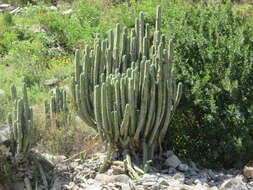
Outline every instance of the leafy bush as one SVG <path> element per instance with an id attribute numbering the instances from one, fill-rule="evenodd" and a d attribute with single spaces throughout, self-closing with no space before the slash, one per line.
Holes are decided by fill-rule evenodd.
<path id="1" fill-rule="evenodd" d="M 236 166 L 240 166 L 242 162 L 249 159 L 253 152 L 249 145 L 253 143 L 252 132 L 250 133 L 252 123 L 253 87 L 253 50 L 253 28 L 251 23 L 247 22 L 243 16 L 234 14 L 231 4 L 199 6 L 199 5 L 188 7 L 181 5 L 169 5 L 164 11 L 166 14 L 164 19 L 167 35 L 174 39 L 175 52 L 174 56 L 178 74 L 178 80 L 182 81 L 184 85 L 184 95 L 173 128 L 174 132 L 171 140 L 172 145 L 176 151 L 182 155 L 191 157 L 196 160 L 203 158 L 203 162 L 213 166 L 217 166 L 221 165 L 225 167 Z"/>

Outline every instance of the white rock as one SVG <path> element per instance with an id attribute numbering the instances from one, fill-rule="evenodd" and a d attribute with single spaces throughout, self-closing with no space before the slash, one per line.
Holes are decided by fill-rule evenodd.
<path id="1" fill-rule="evenodd" d="M 55 6 L 51 6 L 47 8 L 50 10 L 57 10 L 57 7 Z"/>
<path id="2" fill-rule="evenodd" d="M 0 144 L 10 139 L 10 126 L 8 125 L 1 125 L 0 128 Z"/>
<path id="3" fill-rule="evenodd" d="M 6 94 L 5 93 L 5 91 L 1 89 L 0 90 L 0 95 Z"/>
<path id="4" fill-rule="evenodd" d="M 64 11 L 61 13 L 64 15 L 66 15 L 70 14 L 74 11 L 71 9 L 69 9 Z"/>
<path id="5" fill-rule="evenodd" d="M 11 6 L 10 4 L 0 4 L 0 8 L 7 8 Z"/>

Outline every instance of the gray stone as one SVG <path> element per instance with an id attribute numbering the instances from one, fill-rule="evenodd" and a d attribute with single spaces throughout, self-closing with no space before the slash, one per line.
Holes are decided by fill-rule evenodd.
<path id="1" fill-rule="evenodd" d="M 190 163 L 189 161 L 189 166 L 194 170 L 197 172 L 199 171 L 199 170 L 196 165 L 192 160 Z"/>
<path id="2" fill-rule="evenodd" d="M 57 155 L 53 155 L 45 153 L 40 154 L 42 157 L 53 165 L 54 165 L 58 164 L 66 159 L 66 157 L 62 155 L 58 155 L 57 157 Z"/>
<path id="3" fill-rule="evenodd" d="M 174 168 L 178 167 L 181 163 L 181 162 L 177 156 L 172 153 L 173 154 L 169 154 L 171 155 L 166 159 L 165 164 L 166 166 Z"/>
<path id="4" fill-rule="evenodd" d="M 179 164 L 177 168 L 179 171 L 185 172 L 189 170 L 189 166 L 186 164 Z"/>

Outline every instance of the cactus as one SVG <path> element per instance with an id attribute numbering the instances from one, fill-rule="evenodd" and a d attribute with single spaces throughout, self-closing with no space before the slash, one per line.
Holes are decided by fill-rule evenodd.
<path id="1" fill-rule="evenodd" d="M 171 119 L 179 102 L 182 92 L 182 84 L 176 84 L 175 79 L 172 62 L 172 42 L 166 43 L 165 38 L 161 33 L 161 8 L 157 7 L 157 13 L 156 24 L 153 38 L 150 42 L 150 35 L 148 23 L 145 26 L 143 13 L 140 13 L 135 22 L 135 26 L 131 31 L 129 36 L 127 29 L 121 27 L 118 23 L 114 30 L 109 31 L 107 40 L 102 40 L 97 37 L 94 42 L 94 52 L 88 46 L 84 51 L 80 50 L 76 50 L 75 59 L 75 76 L 72 83 L 72 92 L 75 106 L 78 113 L 85 123 L 97 130 L 103 139 L 109 144 L 120 150 L 127 149 L 138 152 L 142 150 L 144 166 L 146 161 L 152 159 L 154 148 L 161 144 L 169 127 Z"/>
<path id="2" fill-rule="evenodd" d="M 35 129 L 33 123 L 33 111 L 29 104 L 26 87 L 25 83 L 22 89 L 23 97 L 20 99 L 17 98 L 17 93 L 15 85 L 12 85 L 11 90 L 11 95 L 13 103 L 13 113 L 8 115 L 8 122 L 11 127 L 11 151 L 14 155 L 20 153 L 24 153 L 29 151 L 33 142 L 34 142 L 35 138 L 34 133 L 35 135 Z"/>
<path id="3" fill-rule="evenodd" d="M 46 101 L 44 102 L 45 107 L 46 125 L 55 125 L 58 127 L 59 127 L 68 123 L 69 117 L 68 109 L 67 105 L 66 96 L 66 91 L 63 89 L 61 89 L 58 87 L 53 90 L 53 93 L 51 97 L 50 102 Z"/>

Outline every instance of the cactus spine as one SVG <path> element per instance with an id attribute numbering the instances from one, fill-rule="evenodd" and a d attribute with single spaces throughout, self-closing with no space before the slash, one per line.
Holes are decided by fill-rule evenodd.
<path id="1" fill-rule="evenodd" d="M 79 115 L 86 124 L 96 129 L 101 135 L 106 142 L 113 145 L 119 149 L 141 150 L 144 156 L 143 160 L 152 159 L 152 153 L 155 147 L 162 143 L 169 126 L 171 119 L 180 99 L 182 92 L 182 84 L 176 85 L 172 64 L 171 47 L 171 40 L 166 47 L 165 38 L 161 33 L 161 8 L 157 7 L 157 12 L 156 25 L 152 42 L 150 39 L 149 25 L 144 23 L 144 16 L 141 12 L 135 22 L 135 26 L 128 35 L 127 29 L 117 24 L 115 30 L 108 31 L 108 39 L 103 40 L 96 38 L 94 43 L 96 48 L 92 51 L 87 47 L 85 51 L 77 50 L 75 61 L 76 70 L 72 85 L 73 98 Z"/>

